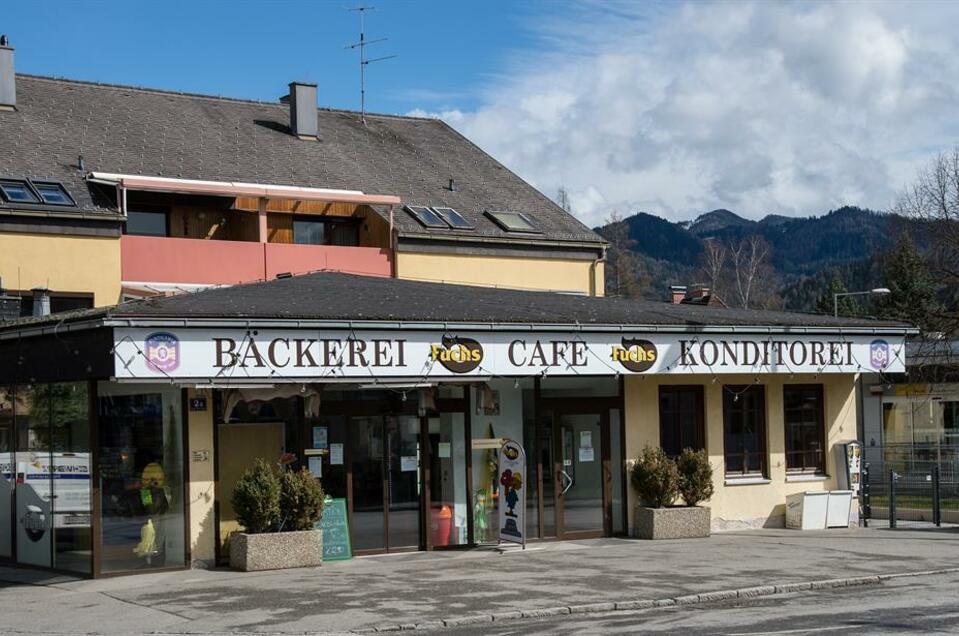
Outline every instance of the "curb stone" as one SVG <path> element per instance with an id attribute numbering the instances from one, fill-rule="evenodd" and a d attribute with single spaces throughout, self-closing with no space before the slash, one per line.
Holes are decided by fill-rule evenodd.
<path id="1" fill-rule="evenodd" d="M 563 615 L 628 611 L 716 602 L 738 598 L 750 598 L 796 592 L 879 584 L 885 581 L 905 578 L 959 573 L 959 567 L 925 571 L 872 575 L 749 587 L 736 590 L 725 590 L 686 595 L 662 599 L 640 599 L 543 608 L 457 617 L 417 624 L 388 624 L 357 630 L 353 633 L 364 633 L 409 630 L 431 630 L 444 628 L 468 626 L 528 618 L 539 618 Z"/>

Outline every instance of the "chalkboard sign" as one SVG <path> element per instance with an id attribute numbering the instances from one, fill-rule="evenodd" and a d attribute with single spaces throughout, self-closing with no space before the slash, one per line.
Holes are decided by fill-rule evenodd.
<path id="1" fill-rule="evenodd" d="M 328 499 L 325 503 L 321 520 L 317 523 L 315 527 L 323 530 L 323 561 L 347 560 L 352 557 L 347 511 L 345 499 Z"/>

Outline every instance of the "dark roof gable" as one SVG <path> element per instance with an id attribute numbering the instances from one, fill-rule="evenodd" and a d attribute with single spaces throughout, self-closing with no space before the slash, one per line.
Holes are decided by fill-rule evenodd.
<path id="1" fill-rule="evenodd" d="M 477 227 L 472 235 L 498 239 L 510 236 L 482 214 L 484 210 L 507 209 L 532 214 L 545 231 L 538 237 L 523 236 L 523 240 L 579 241 L 600 244 L 603 239 L 441 120 L 402 116 L 368 115 L 365 126 L 356 112 L 318 109 L 319 142 L 303 141 L 290 135 L 288 105 L 29 76 L 17 75 L 18 110 L 0 114 L 0 177 L 50 179 L 63 182 L 77 201 L 80 210 L 110 212 L 83 178 L 91 171 L 209 180 L 253 182 L 341 189 L 358 189 L 368 193 L 397 195 L 410 204 L 453 206 Z M 399 233 L 461 236 L 463 232 L 427 230 L 400 209 L 394 220 Z M 85 171 L 77 169 L 77 157 L 82 153 Z M 455 180 L 455 192 L 448 189 L 450 176 Z"/>

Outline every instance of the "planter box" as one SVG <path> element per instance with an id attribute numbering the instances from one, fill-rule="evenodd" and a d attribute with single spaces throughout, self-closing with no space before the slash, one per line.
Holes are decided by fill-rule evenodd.
<path id="1" fill-rule="evenodd" d="M 633 537 L 643 539 L 665 539 L 702 538 L 710 536 L 711 516 L 710 507 L 689 507 L 653 508 L 636 505 L 634 512 L 634 526 Z"/>
<path id="2" fill-rule="evenodd" d="M 249 534 L 236 532 L 231 535 L 229 552 L 231 568 L 246 571 L 255 571 L 320 566 L 322 562 L 323 548 L 323 530 L 309 530 L 307 531 Z"/>

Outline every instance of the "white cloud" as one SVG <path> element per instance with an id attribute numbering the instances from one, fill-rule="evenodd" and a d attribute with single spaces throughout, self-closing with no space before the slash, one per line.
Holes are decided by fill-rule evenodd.
<path id="1" fill-rule="evenodd" d="M 528 50 L 486 92 L 479 109 L 418 114 L 442 117 L 550 196 L 564 185 L 579 216 L 590 225 L 599 222 L 611 212 L 651 211 L 679 220 L 722 206 L 754 218 L 770 213 L 815 215 L 845 203 L 884 209 L 931 154 L 959 142 L 959 49 L 951 34 L 959 16 L 959 4 L 773 3 L 693 3 L 653 14 L 627 3 L 611 14 L 606 5 L 579 11 L 573 20 L 547 23 L 539 50 Z"/>

